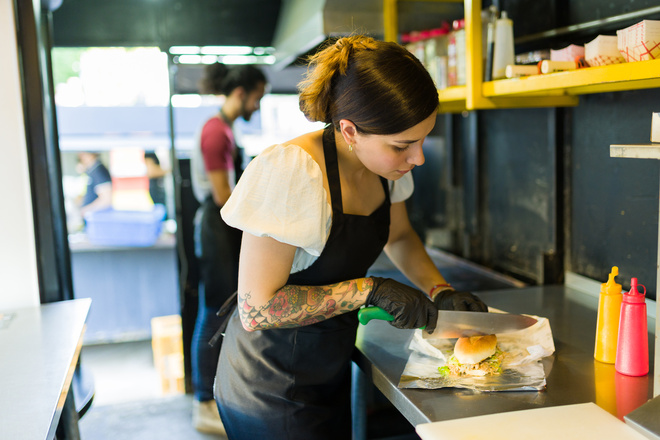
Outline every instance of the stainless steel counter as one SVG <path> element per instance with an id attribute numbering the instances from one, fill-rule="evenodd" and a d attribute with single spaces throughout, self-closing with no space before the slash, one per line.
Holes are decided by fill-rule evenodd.
<path id="1" fill-rule="evenodd" d="M 593 402 L 620 418 L 636 408 L 652 397 L 653 365 L 648 376 L 635 378 L 617 374 L 613 365 L 599 363 L 593 359 L 598 299 L 564 286 L 543 286 L 479 292 L 479 296 L 489 305 L 508 312 L 531 314 L 549 318 L 556 349 L 555 354 L 543 360 L 547 381 L 547 390 L 540 391 L 480 393 L 452 388 L 434 390 L 414 389 L 398 389 L 397 385 L 410 353 L 407 347 L 412 334 L 411 330 L 400 330 L 383 321 L 373 321 L 359 329 L 356 345 L 359 350 L 356 362 L 378 388 L 406 418 L 412 425 L 503 412 L 578 403 Z M 654 356 L 653 352 L 654 336 L 652 331 L 649 335 L 649 350 L 651 362 Z M 649 329 L 655 329 L 655 322 L 649 322 Z"/>

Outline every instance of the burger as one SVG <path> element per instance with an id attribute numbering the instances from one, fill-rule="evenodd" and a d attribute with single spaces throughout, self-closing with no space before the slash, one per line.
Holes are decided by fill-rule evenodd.
<path id="1" fill-rule="evenodd" d="M 440 373 L 444 376 L 448 375 L 457 376 L 475 376 L 496 375 L 501 373 L 501 364 L 504 357 L 504 353 L 500 349 L 497 344 L 497 339 L 496 335 L 484 335 L 458 338 L 454 348 L 454 352 L 447 361 L 447 365 L 439 368 Z"/>

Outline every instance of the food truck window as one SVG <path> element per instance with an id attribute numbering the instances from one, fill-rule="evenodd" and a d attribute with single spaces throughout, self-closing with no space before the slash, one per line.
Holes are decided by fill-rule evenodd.
<path id="1" fill-rule="evenodd" d="M 179 314 L 178 275 L 175 233 L 176 229 L 168 107 L 170 93 L 167 55 L 155 47 L 65 48 L 57 47 L 52 52 L 56 112 L 74 292 L 76 298 L 91 297 L 94 305 L 89 315 L 85 343 L 95 343 L 147 339 L 151 338 L 151 318 Z"/>
<path id="2" fill-rule="evenodd" d="M 217 113 L 223 101 L 223 97 L 198 95 L 196 85 L 203 72 L 203 65 L 177 64 L 174 58 L 156 48 L 54 48 L 53 55 L 56 109 L 75 298 L 91 297 L 93 301 L 85 335 L 85 344 L 90 346 L 119 341 L 140 341 L 152 338 L 152 319 L 181 314 L 185 351 L 186 330 L 194 320 L 195 307 L 190 306 L 188 286 L 195 288 L 193 261 L 183 270 L 181 249 L 186 247 L 181 237 L 190 231 L 197 203 L 190 189 L 185 191 L 186 172 L 197 132 L 206 119 Z M 236 120 L 234 130 L 238 145 L 242 147 L 244 166 L 265 147 L 322 127 L 306 120 L 299 108 L 294 82 L 288 93 L 267 93 L 249 122 Z M 89 189 L 90 174 L 81 162 L 81 156 L 89 153 L 107 168 L 112 188 L 112 206 L 90 213 L 81 212 L 81 201 Z M 160 196 L 151 192 L 150 171 L 155 158 L 164 182 Z M 177 171 L 180 181 L 175 189 L 173 176 Z"/>

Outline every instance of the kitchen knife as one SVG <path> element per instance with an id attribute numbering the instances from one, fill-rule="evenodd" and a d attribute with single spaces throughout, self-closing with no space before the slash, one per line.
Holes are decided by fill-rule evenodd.
<path id="1" fill-rule="evenodd" d="M 443 338 L 453 338 L 492 334 L 508 333 L 529 327 L 538 321 L 534 318 L 529 316 L 503 313 L 476 312 L 439 310 L 436 330 L 430 335 L 424 332 L 424 337 Z M 383 309 L 378 307 L 366 307 L 359 310 L 358 317 L 360 323 L 365 324 L 374 319 L 393 321 L 393 317 Z"/>

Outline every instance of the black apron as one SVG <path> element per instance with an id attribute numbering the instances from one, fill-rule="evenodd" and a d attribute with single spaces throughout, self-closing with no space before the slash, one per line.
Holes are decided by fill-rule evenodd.
<path id="1" fill-rule="evenodd" d="M 270 440 L 351 439 L 351 410 L 350 406 L 351 362 L 358 324 L 357 311 L 346 313 L 316 324 L 290 329 L 275 329 L 247 332 L 242 327 L 235 310 L 228 323 L 218 365 L 215 394 L 226 431 L 230 440 L 265 438 Z M 341 191 L 334 134 L 331 127 L 324 132 L 323 143 L 333 214 L 330 235 L 321 255 L 308 268 L 289 276 L 288 285 L 325 285 L 363 277 L 382 251 L 389 235 L 390 209 L 388 182 L 381 178 L 386 197 L 382 205 L 369 216 L 349 215 L 343 213 Z"/>

